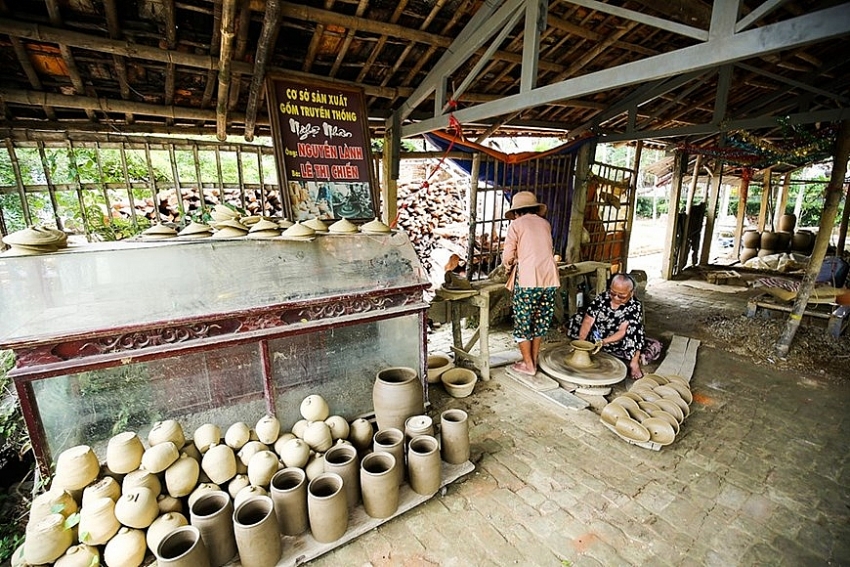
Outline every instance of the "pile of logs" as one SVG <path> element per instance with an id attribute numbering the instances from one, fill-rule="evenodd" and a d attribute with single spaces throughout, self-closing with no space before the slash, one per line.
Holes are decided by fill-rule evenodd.
<path id="1" fill-rule="evenodd" d="M 262 202 L 260 190 L 246 189 L 244 207 L 241 192 L 236 189 L 225 189 L 223 199 L 221 190 L 217 188 L 203 190 L 205 209 L 210 209 L 216 204 L 223 202 L 245 209 L 247 215 L 283 216 L 283 207 L 278 190 L 269 191 L 265 196 L 265 203 Z M 113 218 L 117 217 L 130 218 L 133 205 L 137 216 L 155 222 L 157 206 L 152 196 L 142 199 L 135 199 L 132 205 L 128 199 L 111 203 Z M 160 190 L 157 194 L 159 221 L 164 222 L 181 222 L 180 201 L 174 188 Z M 201 197 L 197 188 L 180 188 L 180 195 L 185 216 L 196 217 L 201 213 Z"/>

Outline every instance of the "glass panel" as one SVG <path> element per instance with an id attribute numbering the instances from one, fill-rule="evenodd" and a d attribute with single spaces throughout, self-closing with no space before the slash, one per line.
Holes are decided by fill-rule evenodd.
<path id="1" fill-rule="evenodd" d="M 418 314 L 343 327 L 269 341 L 277 415 L 283 427 L 288 429 L 300 418 L 300 402 L 310 394 L 320 394 L 328 403 L 332 415 L 341 415 L 349 421 L 360 415 L 373 412 L 372 389 L 377 372 L 385 367 L 404 366 L 419 370 L 422 341 Z"/>
<path id="2" fill-rule="evenodd" d="M 190 438 L 195 428 L 206 422 L 216 423 L 224 429 L 236 421 L 244 421 L 252 425 L 265 413 L 262 367 L 257 344 L 248 344 L 181 356 L 50 378 L 31 382 L 45 432 L 47 447 L 53 458 L 65 449 L 81 444 L 91 445 L 101 459 L 105 459 L 105 446 L 110 437 L 123 431 L 137 431 L 144 441 L 155 420 L 177 419 L 183 427 L 186 437 Z"/>

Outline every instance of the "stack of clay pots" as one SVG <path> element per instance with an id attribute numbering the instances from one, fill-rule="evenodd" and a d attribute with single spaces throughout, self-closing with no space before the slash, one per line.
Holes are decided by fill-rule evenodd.
<path id="1" fill-rule="evenodd" d="M 615 398 L 602 409 L 601 421 L 626 441 L 642 446 L 656 449 L 672 443 L 679 432 L 681 424 L 690 412 L 689 407 L 693 398 L 688 381 L 681 376 L 670 375 L 649 374 L 634 382 L 629 391 Z"/>
<path id="2" fill-rule="evenodd" d="M 795 231 L 797 218 L 794 214 L 785 214 L 779 218 L 776 231 L 765 231 L 760 233 L 755 230 L 747 230 L 742 235 L 741 241 L 742 247 L 738 258 L 743 263 L 756 256 L 761 257 L 790 251 L 800 254 L 807 255 L 811 253 L 816 235 L 808 231 L 802 230 Z"/>
<path id="3" fill-rule="evenodd" d="M 362 503 L 367 515 L 384 519 L 397 513 L 399 488 L 407 478 L 417 494 L 432 495 L 441 487 L 442 460 L 456 465 L 469 460 L 468 416 L 460 410 L 448 410 L 441 415 L 442 449 L 435 436 L 431 418 L 424 415 L 421 384 L 414 371 L 413 377 L 419 385 L 419 397 L 407 403 L 391 395 L 393 410 L 382 407 L 380 424 L 384 427 L 376 433 L 369 421 L 361 417 L 350 422 L 332 412 L 321 394 L 307 395 L 298 408 L 302 418 L 286 433 L 275 416 L 265 415 L 253 427 L 238 421 L 225 429 L 210 423 L 199 426 L 189 439 L 178 420 L 165 420 L 155 423 L 144 441 L 136 432 L 123 432 L 109 439 L 103 463 L 89 446 L 83 445 L 64 450 L 57 458 L 51 489 L 34 500 L 23 544 L 16 550 L 12 565 L 107 565 L 111 567 L 137 567 L 156 557 L 158 565 L 177 567 L 218 567 L 237 557 L 244 567 L 276 566 L 282 556 L 281 535 L 309 534 L 318 542 L 334 542 L 347 531 L 350 511 Z M 409 372 L 393 369 L 384 375 L 390 381 L 397 375 L 407 397 L 414 391 L 406 385 Z M 407 420 L 411 437 L 406 443 L 403 429 Z"/>
<path id="4" fill-rule="evenodd" d="M 34 255 L 52 252 L 55 252 L 61 248 L 67 247 L 67 236 L 63 231 L 49 227 L 39 226 L 35 226 L 9 234 L 1 239 L 4 244 L 8 245 L 11 249 L 5 254 L 10 255 Z"/>
<path id="5" fill-rule="evenodd" d="M 760 242 L 760 234 L 755 230 L 747 230 L 742 234 L 741 241 L 742 247 L 739 256 L 740 263 L 743 263 L 758 255 L 758 253 Z"/>

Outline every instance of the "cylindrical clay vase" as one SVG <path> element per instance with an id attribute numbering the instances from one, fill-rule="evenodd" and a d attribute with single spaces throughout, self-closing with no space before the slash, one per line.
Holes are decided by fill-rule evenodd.
<path id="1" fill-rule="evenodd" d="M 393 427 L 403 430 L 405 421 L 408 417 L 424 413 L 424 399 L 423 386 L 415 370 L 407 367 L 391 367 L 380 370 L 377 374 L 375 383 L 373 387 L 373 403 L 378 429 Z"/>
<path id="2" fill-rule="evenodd" d="M 374 452 L 365 456 L 360 467 L 360 482 L 364 509 L 369 516 L 375 518 L 387 518 L 393 515 L 398 509 L 399 495 L 399 487 L 394 472 L 397 467 L 396 458 L 389 452 Z"/>
<path id="3" fill-rule="evenodd" d="M 218 567 L 230 561 L 237 553 L 232 516 L 233 508 L 229 495 L 223 491 L 216 490 L 203 493 L 190 505 L 190 524 L 198 528 L 208 553 L 211 567 Z"/>
<path id="4" fill-rule="evenodd" d="M 348 444 L 341 444 L 333 447 L 324 454 L 324 472 L 330 472 L 338 474 L 343 479 L 344 487 L 346 492 L 348 507 L 353 509 L 359 502 L 361 497 L 360 478 L 360 462 L 356 448 L 352 445 Z"/>
<path id="5" fill-rule="evenodd" d="M 307 502 L 307 480 L 305 471 L 301 468 L 289 467 L 277 471 L 271 482 L 270 492 L 281 533 L 285 535 L 297 535 L 303 533 L 309 526 Z"/>
<path id="6" fill-rule="evenodd" d="M 349 512 L 347 504 L 347 496 L 343 486 L 343 479 L 335 473 L 322 473 L 308 483 L 308 508 L 310 527 L 314 539 L 321 543 L 332 543 L 344 535 L 348 527 L 348 520 Z"/>
<path id="7" fill-rule="evenodd" d="M 276 565 L 282 554 L 281 538 L 272 500 L 269 496 L 253 496 L 239 504 L 234 513 L 233 518 L 234 529 L 240 562 L 243 567 L 272 567 Z"/>
<path id="8" fill-rule="evenodd" d="M 199 531 L 195 526 L 182 526 L 172 531 L 161 540 L 156 550 L 157 565 L 161 567 L 210 567 L 209 557 Z"/>
<path id="9" fill-rule="evenodd" d="M 399 429 L 393 428 L 389 428 L 376 432 L 373 439 L 373 452 L 389 452 L 395 457 L 396 465 L 393 473 L 397 481 L 397 485 L 401 485 L 404 481 L 405 473 L 405 447 L 404 442 L 405 438 L 404 433 Z"/>
<path id="10" fill-rule="evenodd" d="M 465 411 L 458 409 L 450 409 L 442 412 L 440 421 L 441 425 L 440 429 L 441 433 L 441 454 L 442 460 L 450 464 L 460 464 L 469 460 L 470 456 L 470 450 L 468 416 Z"/>
<path id="11" fill-rule="evenodd" d="M 422 435 L 411 440 L 408 446 L 408 471 L 411 488 L 417 493 L 423 495 L 431 495 L 437 492 L 441 483 L 441 463 L 439 447 L 436 439 L 430 436 Z"/>

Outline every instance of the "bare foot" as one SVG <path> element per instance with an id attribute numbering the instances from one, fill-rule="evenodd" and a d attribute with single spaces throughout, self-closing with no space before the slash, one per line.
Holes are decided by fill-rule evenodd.
<path id="1" fill-rule="evenodd" d="M 514 364 L 510 367 L 516 372 L 528 375 L 536 375 L 536 368 L 530 367 L 525 363 L 521 361 Z"/>
<path id="2" fill-rule="evenodd" d="M 630 370 L 630 374 L 631 378 L 636 380 L 642 378 L 644 374 L 643 373 L 639 366 L 638 368 L 631 368 Z"/>

